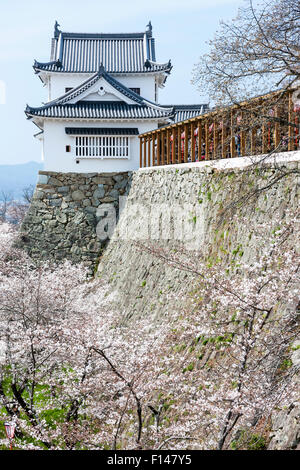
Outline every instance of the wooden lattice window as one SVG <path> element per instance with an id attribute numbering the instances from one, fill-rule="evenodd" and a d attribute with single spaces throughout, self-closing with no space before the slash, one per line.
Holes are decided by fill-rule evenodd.
<path id="1" fill-rule="evenodd" d="M 85 158 L 129 158 L 130 140 L 128 136 L 76 136 L 75 141 L 75 153 L 76 157 Z"/>

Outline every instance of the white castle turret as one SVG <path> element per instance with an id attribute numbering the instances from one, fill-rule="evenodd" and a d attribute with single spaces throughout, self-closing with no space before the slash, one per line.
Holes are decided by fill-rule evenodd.
<path id="1" fill-rule="evenodd" d="M 34 71 L 47 87 L 49 102 L 38 108 L 27 106 L 25 113 L 41 130 L 37 135 L 43 142 L 44 170 L 60 172 L 103 172 L 136 170 L 139 166 L 139 148 L 138 135 L 168 123 L 201 114 L 205 109 L 205 105 L 183 106 L 164 106 L 158 104 L 158 89 L 163 87 L 172 68 L 171 62 L 157 63 L 155 53 L 155 42 L 152 36 L 152 26 L 150 21 L 145 32 L 139 33 L 103 34 L 69 33 L 60 31 L 56 22 L 52 41 L 50 63 L 34 62 Z"/>

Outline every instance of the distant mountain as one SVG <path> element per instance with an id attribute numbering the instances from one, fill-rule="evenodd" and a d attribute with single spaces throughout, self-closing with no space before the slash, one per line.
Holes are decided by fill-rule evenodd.
<path id="1" fill-rule="evenodd" d="M 22 199 L 22 194 L 23 188 L 27 187 L 30 185 L 35 185 L 37 180 L 38 171 L 43 169 L 43 164 L 32 161 L 24 164 L 8 165 L 0 165 L 0 191 L 11 192 L 15 199 Z"/>

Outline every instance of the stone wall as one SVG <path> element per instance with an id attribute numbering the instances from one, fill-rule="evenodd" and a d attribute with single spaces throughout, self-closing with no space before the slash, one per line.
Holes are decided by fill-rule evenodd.
<path id="1" fill-rule="evenodd" d="M 193 251 L 200 251 L 213 263 L 217 262 L 224 266 L 231 262 L 233 257 L 248 263 L 253 263 L 260 253 L 260 247 L 265 245 L 266 233 L 259 241 L 250 235 L 260 223 L 270 220 L 270 234 L 276 218 L 285 220 L 287 209 L 299 206 L 299 186 L 300 162 L 296 161 L 280 165 L 265 165 L 261 167 L 219 169 L 204 165 L 180 167 L 172 166 L 134 171 L 126 204 L 120 219 L 119 226 L 126 225 L 128 237 L 119 236 L 118 229 L 104 252 L 97 274 L 108 281 L 122 305 L 126 316 L 148 315 L 149 309 L 160 316 L 181 308 L 182 295 L 187 295 L 193 288 L 193 276 L 186 272 L 172 268 L 151 253 L 139 249 L 136 242 L 159 248 L 173 250 L 180 246 L 193 256 Z M 173 240 L 171 233 L 169 238 L 160 231 L 149 240 L 147 228 L 148 213 L 162 210 L 162 219 L 169 211 L 173 217 L 180 210 L 187 216 L 182 241 Z M 246 202 L 241 205 L 237 204 L 236 210 L 223 212 L 225 208 L 229 208 L 244 195 L 253 193 L 256 188 L 260 189 Z M 261 189 L 268 186 L 271 180 L 278 180 L 266 190 Z M 131 209 L 138 204 L 141 208 L 140 212 Z M 299 239 L 295 236 L 295 244 L 299 244 Z M 251 223 L 244 224 L 244 218 Z"/>
<path id="2" fill-rule="evenodd" d="M 36 188 L 30 208 L 22 224 L 18 244 L 26 250 L 33 259 L 58 261 L 69 258 L 73 263 L 82 261 L 88 264 L 95 265 L 105 243 L 97 239 L 96 228 L 99 218 L 96 213 L 98 208 L 105 203 L 113 204 L 118 213 L 119 196 L 124 195 L 128 191 L 130 179 L 130 173 L 107 173 L 103 174 L 91 173 L 61 173 L 40 171 Z"/>

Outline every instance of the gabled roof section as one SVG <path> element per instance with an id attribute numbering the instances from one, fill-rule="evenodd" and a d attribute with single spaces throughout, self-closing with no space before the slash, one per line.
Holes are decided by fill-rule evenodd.
<path id="1" fill-rule="evenodd" d="M 48 103 L 44 106 L 49 106 L 55 104 L 62 104 L 70 103 L 74 104 L 84 97 L 87 97 L 89 91 L 95 91 L 97 82 L 105 83 L 109 85 L 108 94 L 112 88 L 117 93 L 115 94 L 128 104 L 136 104 L 150 106 L 151 108 L 160 109 L 165 112 L 165 111 L 169 112 L 173 111 L 173 106 L 161 106 L 151 101 L 144 98 L 128 88 L 105 71 L 103 66 L 101 63 L 99 70 L 91 77 L 86 80 L 81 84 L 69 91 L 63 95 Z M 105 94 L 105 88 L 102 93 Z"/>
<path id="2" fill-rule="evenodd" d="M 58 23 L 56 22 L 52 41 L 50 62 L 44 63 L 35 61 L 34 66 L 36 73 L 43 71 L 53 72 L 76 73 L 94 73 L 99 69 L 101 62 L 109 73 L 159 73 L 163 72 L 169 74 L 172 67 L 170 61 L 163 63 L 157 63 L 155 53 L 155 41 L 152 35 L 152 26 L 150 21 L 145 32 L 137 33 L 101 33 L 97 34 L 83 33 L 73 33 L 63 32 L 58 29 Z"/>
<path id="3" fill-rule="evenodd" d="M 78 86 L 63 95 L 39 108 L 34 108 L 27 106 L 26 111 L 27 116 L 33 115 L 37 115 L 45 117 L 60 117 L 67 116 L 73 112 L 74 117 L 78 117 L 74 111 L 75 107 L 80 104 L 79 108 L 83 110 L 81 114 L 80 110 L 78 116 L 84 117 L 84 110 L 94 109 L 96 111 L 106 108 L 106 102 L 100 100 L 95 102 L 89 108 L 90 101 L 81 101 L 83 98 L 88 97 L 89 91 L 95 92 L 97 82 L 103 83 L 103 93 L 105 93 L 105 83 L 110 88 L 106 91 L 111 95 L 111 90 L 115 91 L 119 99 L 121 98 L 121 104 L 117 101 L 111 103 L 107 109 L 113 109 L 114 104 L 116 109 L 123 108 L 115 105 L 133 105 L 151 109 L 153 112 L 144 112 L 142 116 L 157 117 L 173 116 L 174 112 L 173 107 L 161 106 L 144 98 L 131 90 L 107 73 L 102 64 L 98 72 Z M 69 105 L 70 113 L 62 111 L 66 105 Z M 96 118 L 100 118 L 101 112 L 96 112 Z M 88 119 L 91 113 L 87 112 Z M 138 116 L 138 112 L 132 114 Z"/>

